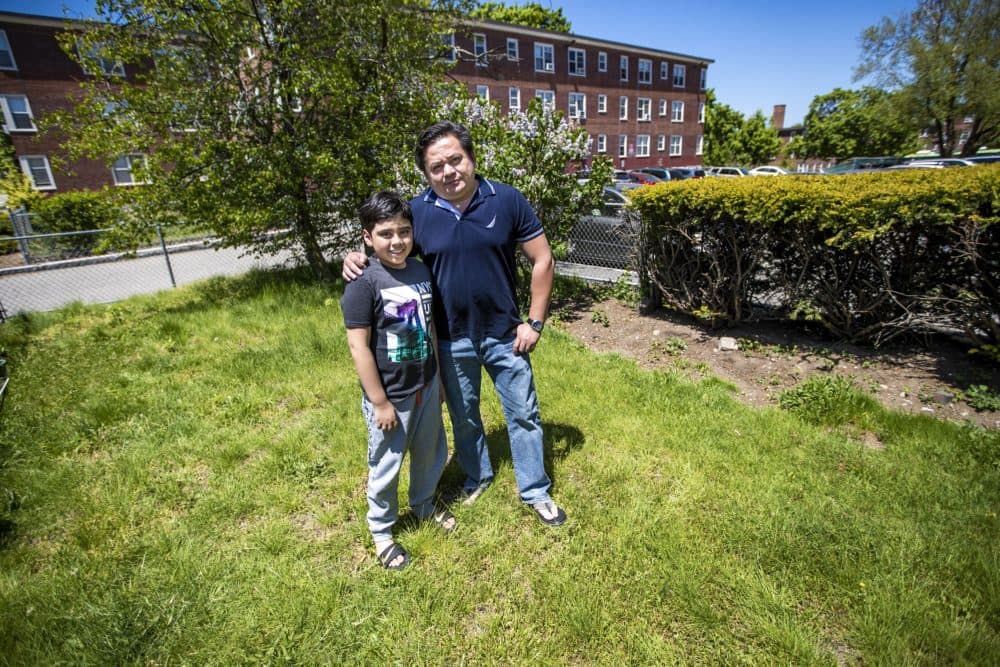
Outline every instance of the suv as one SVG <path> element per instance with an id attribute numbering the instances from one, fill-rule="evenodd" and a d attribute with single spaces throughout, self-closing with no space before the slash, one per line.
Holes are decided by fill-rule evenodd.
<path id="1" fill-rule="evenodd" d="M 634 170 L 636 171 L 653 175 L 663 181 L 667 181 L 671 180 L 671 170 L 661 167 L 649 167 L 645 168 L 641 168 Z"/>
<path id="2" fill-rule="evenodd" d="M 715 177 L 744 177 L 748 175 L 748 171 L 741 167 L 717 167 L 715 170 Z"/>
<path id="3" fill-rule="evenodd" d="M 671 168 L 669 171 L 671 179 L 675 180 L 696 179 L 704 178 L 706 176 L 706 172 L 702 168 L 685 167 L 680 168 Z"/>

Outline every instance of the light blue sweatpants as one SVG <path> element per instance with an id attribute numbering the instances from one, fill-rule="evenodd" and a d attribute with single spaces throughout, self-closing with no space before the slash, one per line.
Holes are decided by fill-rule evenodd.
<path id="1" fill-rule="evenodd" d="M 367 518 L 370 531 L 375 540 L 392 539 L 392 528 L 397 520 L 399 511 L 398 492 L 399 476 L 405 452 L 409 451 L 410 469 L 409 504 L 417 518 L 423 520 L 434 512 L 434 494 L 447 460 L 447 444 L 442 419 L 439 376 L 435 376 L 427 385 L 405 399 L 394 402 L 398 423 L 394 429 L 387 431 L 379 430 L 374 423 L 374 408 L 367 398 L 362 397 L 362 409 L 368 429 L 368 456 L 369 472 L 367 490 L 369 508 Z"/>

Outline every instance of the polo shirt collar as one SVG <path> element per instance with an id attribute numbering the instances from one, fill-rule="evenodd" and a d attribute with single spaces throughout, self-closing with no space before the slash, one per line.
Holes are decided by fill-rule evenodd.
<path id="1" fill-rule="evenodd" d="M 438 196 L 432 188 L 428 188 L 423 198 L 424 202 L 432 204 L 437 208 L 441 208 L 450 212 L 458 219 L 462 217 L 463 213 L 453 206 L 449 201 Z M 476 177 L 479 183 L 477 190 L 469 204 L 466 208 L 466 212 L 470 211 L 479 200 L 489 196 L 496 196 L 496 190 L 493 184 L 483 177 L 477 175 Z"/>

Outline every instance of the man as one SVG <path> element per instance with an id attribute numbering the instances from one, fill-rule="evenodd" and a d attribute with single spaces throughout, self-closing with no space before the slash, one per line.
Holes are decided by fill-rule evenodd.
<path id="1" fill-rule="evenodd" d="M 466 503 L 472 503 L 494 480 L 480 412 L 481 370 L 485 368 L 496 387 L 507 423 L 513 466 L 520 497 L 546 526 L 561 526 L 567 517 L 549 496 L 551 483 L 544 469 L 542 427 L 529 356 L 542 334 L 552 288 L 554 261 L 540 222 L 524 196 L 514 188 L 477 176 L 471 136 L 464 126 L 441 121 L 423 131 L 416 146 L 416 162 L 431 186 L 411 202 L 414 218 L 414 248 L 432 272 L 435 290 L 435 326 L 438 334 L 442 376 L 454 433 L 456 456 L 466 477 L 462 491 Z M 526 323 L 520 319 L 515 292 L 515 251 L 518 246 L 531 264 L 531 299 Z M 367 260 L 362 253 L 352 252 L 344 260 L 344 279 L 351 280 L 360 275 Z"/>

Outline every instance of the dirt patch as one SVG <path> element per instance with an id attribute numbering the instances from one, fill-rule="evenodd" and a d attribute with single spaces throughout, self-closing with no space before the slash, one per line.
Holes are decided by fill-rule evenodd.
<path id="1" fill-rule="evenodd" d="M 974 410 L 965 399 L 964 393 L 971 385 L 985 385 L 994 393 L 1000 388 L 1000 369 L 990 362 L 969 354 L 961 345 L 949 340 L 934 340 L 925 345 L 896 345 L 875 350 L 825 339 L 822 333 L 786 323 L 766 322 L 748 324 L 722 329 L 710 329 L 692 318 L 660 310 L 646 316 L 614 299 L 595 302 L 581 301 L 554 303 L 552 310 L 561 322 L 560 326 L 596 352 L 614 352 L 637 360 L 644 367 L 679 371 L 693 379 L 712 375 L 736 385 L 741 400 L 753 406 L 774 405 L 781 391 L 797 385 L 815 373 L 834 373 L 851 377 L 857 385 L 891 409 L 960 421 L 968 420 L 990 428 L 1000 428 L 1000 412 Z M 723 344 L 723 338 L 734 339 L 738 349 L 727 350 Z"/>

